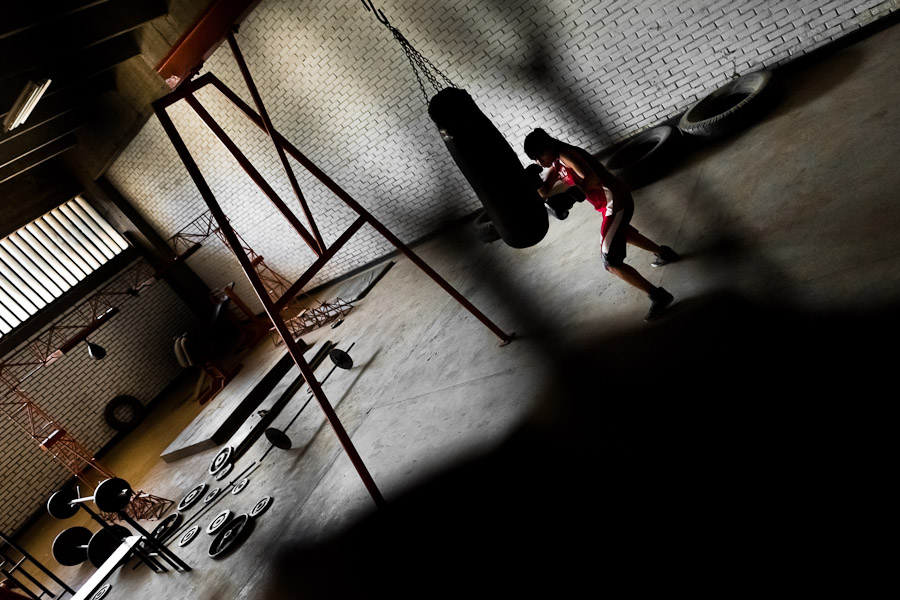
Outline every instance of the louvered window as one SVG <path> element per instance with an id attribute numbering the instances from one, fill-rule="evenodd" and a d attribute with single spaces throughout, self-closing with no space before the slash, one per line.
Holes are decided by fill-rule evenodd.
<path id="1" fill-rule="evenodd" d="M 76 197 L 0 240 L 0 337 L 8 333 L 128 247 L 126 240 L 107 223 L 83 198 Z"/>

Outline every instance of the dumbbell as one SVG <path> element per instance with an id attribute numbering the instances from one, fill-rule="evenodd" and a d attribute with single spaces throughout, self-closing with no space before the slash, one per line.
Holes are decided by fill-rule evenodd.
<path id="1" fill-rule="evenodd" d="M 74 566 L 88 560 L 97 568 L 101 567 L 131 532 L 125 527 L 118 525 L 113 525 L 93 533 L 85 527 L 73 527 L 65 530 L 56 536 L 52 544 L 52 555 L 57 562 L 64 566 Z"/>
<path id="2" fill-rule="evenodd" d="M 93 501 L 102 512 L 113 513 L 123 510 L 129 503 L 133 493 L 130 486 L 125 480 L 117 478 L 110 478 L 98 483 L 93 496 L 79 497 L 77 491 L 69 490 L 61 490 L 54 493 L 48 501 L 47 506 L 48 513 L 52 516 L 59 519 L 68 519 L 76 514 L 81 504 Z"/>

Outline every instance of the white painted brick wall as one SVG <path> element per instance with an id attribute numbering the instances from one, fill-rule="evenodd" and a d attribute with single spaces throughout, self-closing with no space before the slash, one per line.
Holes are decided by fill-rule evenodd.
<path id="1" fill-rule="evenodd" d="M 776 65 L 814 49 L 900 8 L 900 0 L 687 0 L 666 3 L 653 0 L 494 0 L 477 3 L 450 0 L 440 3 L 375 3 L 418 50 L 472 95 L 521 156 L 521 140 L 536 125 L 570 141 L 595 150 L 682 112 L 694 101 L 733 76 Z M 286 0 L 262 3 L 242 26 L 237 38 L 277 129 L 401 238 L 410 242 L 478 208 L 479 202 L 456 169 L 427 114 L 416 80 L 400 47 L 358 0 L 326 4 Z M 235 227 L 271 267 L 293 281 L 313 260 L 313 255 L 279 218 L 264 197 L 186 107 L 173 106 L 171 114 Z M 166 238 L 207 209 L 155 117 L 108 172 L 109 178 Z M 296 206 L 276 155 L 266 139 L 213 92 L 203 92 L 202 101 L 289 204 Z M 333 240 L 351 222 L 352 214 L 294 163 L 304 193 L 327 240 Z M 234 257 L 219 244 L 188 261 L 212 287 L 236 280 L 238 292 L 259 309 Z M 393 248 L 373 231 L 365 229 L 310 285 L 321 283 L 384 255 Z M 226 44 L 205 65 L 249 102 L 249 96 Z"/>
<path id="2" fill-rule="evenodd" d="M 163 281 L 142 290 L 140 296 L 123 300 L 119 306 L 120 311 L 88 338 L 107 349 L 107 355 L 101 362 L 90 358 L 83 343 L 59 360 L 35 372 L 21 386 L 31 400 L 91 452 L 97 452 L 117 434 L 106 422 L 103 415 L 106 404 L 115 396 L 125 394 L 133 396 L 146 405 L 178 375 L 181 369 L 174 356 L 173 338 L 191 327 L 195 318 L 175 292 Z M 41 510 L 49 495 L 69 480 L 71 474 L 61 463 L 39 448 L 5 413 L 0 413 L 0 531 L 11 532 L 22 526 L 32 515 Z M 1 398 L 8 402 L 9 392 L 3 386 Z M 18 349 L 7 356 L 18 356 Z"/>

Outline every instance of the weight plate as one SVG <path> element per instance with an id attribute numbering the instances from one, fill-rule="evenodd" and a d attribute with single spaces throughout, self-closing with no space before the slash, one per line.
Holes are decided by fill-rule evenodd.
<path id="1" fill-rule="evenodd" d="M 210 523 L 207 528 L 207 533 L 212 534 L 219 530 L 224 525 L 227 523 L 231 515 L 231 511 L 227 509 L 219 513 Z"/>
<path id="2" fill-rule="evenodd" d="M 120 525 L 111 525 L 98 531 L 91 537 L 87 547 L 87 558 L 95 568 L 99 568 L 104 564 L 121 544 L 124 538 L 128 537 L 132 533 L 128 529 Z"/>
<path id="3" fill-rule="evenodd" d="M 245 477 L 235 485 L 231 491 L 232 494 L 235 495 L 239 494 L 246 486 L 249 482 L 249 478 Z"/>
<path id="4" fill-rule="evenodd" d="M 125 509 L 129 503 L 133 492 L 129 483 L 123 479 L 117 478 L 111 478 L 100 482 L 95 489 L 94 496 L 94 502 L 101 511 L 111 513 L 115 513 Z"/>
<path id="5" fill-rule="evenodd" d="M 93 534 L 88 528 L 76 526 L 65 530 L 59 533 L 53 541 L 51 551 L 54 558 L 60 565 L 67 566 L 74 566 L 83 562 L 87 557 L 87 546 Z"/>
<path id="6" fill-rule="evenodd" d="M 67 519 L 72 517 L 77 513 L 79 508 L 77 504 L 71 502 L 77 499 L 77 493 L 73 490 L 61 490 L 56 492 L 48 499 L 47 510 L 50 515 L 58 519 Z"/>
<path id="7" fill-rule="evenodd" d="M 334 349 L 329 352 L 329 357 L 334 364 L 339 368 L 344 369 L 350 369 L 353 365 L 353 361 L 349 354 L 344 351 L 338 349 Z"/>
<path id="8" fill-rule="evenodd" d="M 217 487 L 210 490 L 209 492 L 203 500 L 203 504 L 208 504 L 218 496 L 220 492 L 220 488 Z"/>
<path id="9" fill-rule="evenodd" d="M 249 516 L 254 518 L 258 516 L 264 512 L 269 508 L 272 503 L 273 499 L 271 496 L 265 496 L 259 500 L 249 512 Z"/>
<path id="10" fill-rule="evenodd" d="M 233 451 L 233 447 L 226 446 L 219 451 L 211 463 L 209 469 L 209 474 L 214 475 L 229 462 Z"/>
<path id="11" fill-rule="evenodd" d="M 240 544 L 246 536 L 250 529 L 249 525 L 251 522 L 247 514 L 242 514 L 231 520 L 216 536 L 210 546 L 209 551 L 209 556 L 213 558 L 220 558 Z"/>
<path id="12" fill-rule="evenodd" d="M 219 481 L 224 479 L 233 469 L 234 463 L 230 462 L 217 471 L 215 475 L 215 479 Z"/>
<path id="13" fill-rule="evenodd" d="M 90 600 L 100 600 L 106 596 L 111 588 L 111 584 L 106 584 L 98 589 L 90 598 Z"/>
<path id="14" fill-rule="evenodd" d="M 192 506 L 199 500 L 208 487 L 206 483 L 203 483 L 198 485 L 188 492 L 177 506 L 177 510 L 183 511 Z"/>
<path id="15" fill-rule="evenodd" d="M 183 547 L 185 546 L 195 539 L 200 529 L 200 525 L 195 525 L 189 529 L 184 532 L 180 539 L 178 543 L 179 547 Z"/>
<path id="16" fill-rule="evenodd" d="M 181 522 L 182 518 L 182 514 L 177 512 L 170 515 L 161 521 L 152 532 L 151 535 L 158 540 L 163 541 L 170 536 Z"/>

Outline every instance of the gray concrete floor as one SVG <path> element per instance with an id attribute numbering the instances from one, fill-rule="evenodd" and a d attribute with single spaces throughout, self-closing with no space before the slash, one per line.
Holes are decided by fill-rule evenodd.
<path id="1" fill-rule="evenodd" d="M 900 174 L 895 165 L 900 145 L 899 82 L 896 59 L 900 30 L 896 25 L 819 61 L 780 73 L 780 99 L 759 123 L 724 141 L 684 147 L 677 169 L 636 193 L 635 225 L 645 234 L 682 252 L 683 262 L 651 270 L 649 254 L 632 249 L 628 262 L 677 297 L 666 317 L 653 325 L 642 322 L 649 301 L 601 269 L 598 242 L 599 216 L 582 204 L 565 221 L 553 221 L 544 242 L 525 250 L 477 243 L 468 225 L 417 248 L 419 254 L 501 327 L 518 335 L 512 344 L 498 348 L 498 339 L 404 258 L 399 261 L 338 327 L 304 337 L 310 344 L 325 338 L 353 348 L 354 369 L 336 372 L 324 387 L 389 506 L 378 511 L 314 402 L 288 430 L 294 448 L 267 453 L 242 493 L 228 496 L 198 523 L 204 527 L 220 508 L 244 513 L 266 494 L 275 499 L 245 542 L 224 560 L 209 559 L 207 533 L 184 548 L 170 544 L 194 569 L 187 573 L 156 574 L 127 565 L 111 578 L 111 598 L 246 598 L 537 595 L 624 586 L 633 592 L 727 583 L 730 589 L 766 589 L 787 577 L 789 586 L 838 585 L 838 570 L 863 586 L 847 569 L 859 559 L 877 569 L 844 516 L 850 511 L 859 530 L 878 516 L 870 473 L 879 465 L 883 405 L 888 403 L 900 275 Z M 206 471 L 216 449 L 167 465 L 157 456 L 201 410 L 176 393 L 103 462 L 138 488 L 178 500 L 198 482 L 218 485 Z M 54 568 L 48 543 L 57 532 L 76 523 L 46 519 L 22 538 L 26 548 Z M 269 445 L 263 437 L 236 465 L 231 479 L 263 456 Z M 74 586 L 87 579 L 94 569 L 87 565 L 57 571 Z M 308 396 L 303 390 L 275 423 L 284 426 Z M 255 352 L 273 351 L 266 341 Z"/>

